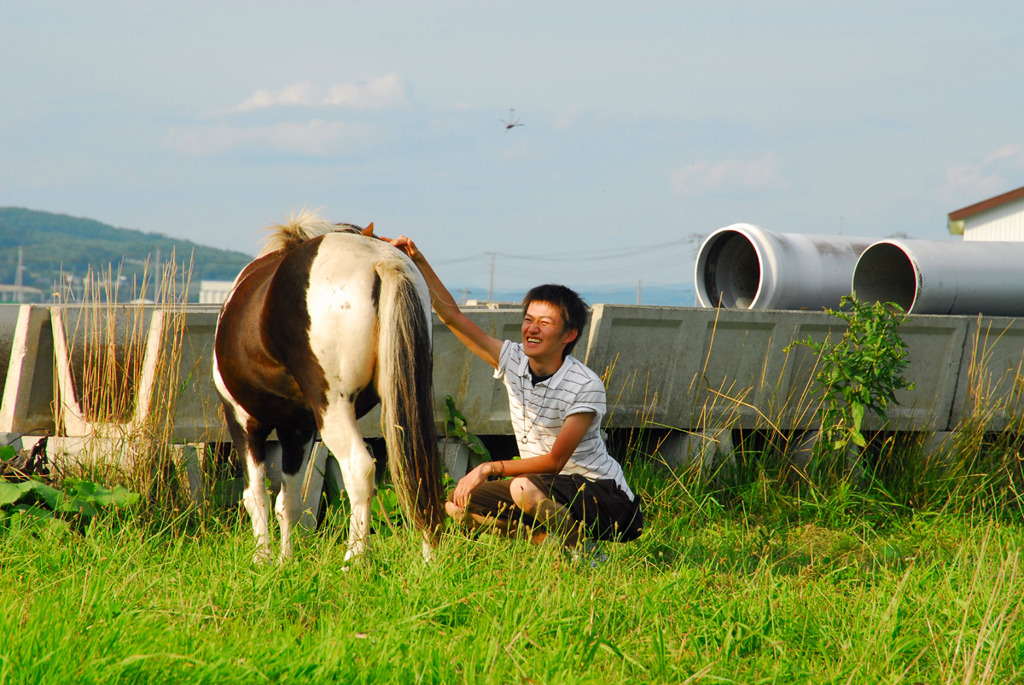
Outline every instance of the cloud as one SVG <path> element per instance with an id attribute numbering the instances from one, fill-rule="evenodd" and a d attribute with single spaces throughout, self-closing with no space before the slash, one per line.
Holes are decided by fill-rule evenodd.
<path id="1" fill-rule="evenodd" d="M 169 132 L 165 141 L 168 147 L 186 156 L 213 157 L 244 149 L 271 150 L 284 153 L 318 157 L 329 156 L 368 146 L 380 140 L 383 135 L 375 127 L 365 124 L 331 121 L 317 119 L 307 122 L 289 122 L 266 126 L 241 127 L 225 125 L 217 126 L 192 126 L 176 127 Z"/>
<path id="2" fill-rule="evenodd" d="M 229 109 L 227 113 L 243 113 L 273 107 L 308 107 L 331 106 L 378 110 L 404 106 L 409 102 L 404 82 L 398 74 L 392 73 L 377 78 L 358 83 L 337 84 L 324 89 L 320 88 L 309 82 L 296 83 L 277 90 L 258 90 L 242 102 Z"/>
<path id="3" fill-rule="evenodd" d="M 698 160 L 686 167 L 673 171 L 670 177 L 670 185 L 674 193 L 689 197 L 730 192 L 762 191 L 782 187 L 784 183 L 777 159 L 770 153 L 756 159 L 730 159 L 714 162 L 707 160 Z"/>
<path id="4" fill-rule="evenodd" d="M 1019 186 L 1024 166 L 1024 146 L 1014 145 L 1004 145 L 978 162 L 948 166 L 946 170 L 946 181 L 941 193 L 946 197 L 975 197 L 977 201 L 1011 190 Z"/>

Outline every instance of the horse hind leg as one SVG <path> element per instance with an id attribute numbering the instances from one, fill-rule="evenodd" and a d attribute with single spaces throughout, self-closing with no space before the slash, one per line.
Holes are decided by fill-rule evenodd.
<path id="1" fill-rule="evenodd" d="M 280 562 L 290 559 L 292 555 L 291 535 L 294 527 L 301 517 L 304 510 L 304 501 L 302 495 L 302 466 L 306 457 L 307 447 L 313 438 L 313 431 L 285 430 L 279 427 L 277 430 L 282 452 L 282 478 L 275 508 L 275 514 L 280 527 L 281 541 Z M 308 468 L 314 468 L 311 464 Z"/>
<path id="2" fill-rule="evenodd" d="M 329 405 L 324 413 L 322 435 L 323 441 L 334 455 L 341 470 L 351 507 L 348 547 L 344 560 L 349 560 L 365 552 L 369 545 L 371 501 L 374 492 L 375 464 L 363 440 L 357 425 L 353 404 L 344 399 L 339 399 Z"/>
<path id="3" fill-rule="evenodd" d="M 246 455 L 247 479 L 247 485 L 243 494 L 243 503 L 250 517 L 257 544 L 257 550 L 252 558 L 255 563 L 264 563 L 270 559 L 269 526 L 269 514 L 270 506 L 269 495 L 265 483 L 266 474 L 262 460 L 257 462 L 250 453 Z"/>
<path id="4" fill-rule="evenodd" d="M 256 564 L 266 562 L 270 557 L 269 528 L 269 515 L 270 507 L 269 494 L 266 487 L 265 456 L 265 440 L 269 431 L 258 426 L 251 420 L 245 429 L 230 411 L 226 411 L 229 427 L 236 450 L 244 460 L 246 467 L 246 487 L 243 493 L 243 503 L 250 517 L 257 546 L 253 559 Z"/>

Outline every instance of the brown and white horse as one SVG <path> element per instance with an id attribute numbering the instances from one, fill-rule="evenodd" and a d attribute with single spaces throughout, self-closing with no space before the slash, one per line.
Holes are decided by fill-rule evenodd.
<path id="1" fill-rule="evenodd" d="M 235 449 L 245 459 L 248 483 L 243 496 L 258 544 L 257 561 L 269 559 L 269 503 L 264 466 L 266 437 L 275 429 L 281 446 L 283 478 L 275 509 L 280 528 L 282 561 L 291 555 L 290 532 L 302 511 L 300 473 L 307 447 L 317 431 L 339 464 L 352 507 L 346 559 L 365 551 L 370 530 L 370 507 L 375 485 L 375 464 L 365 445 L 355 420 L 380 402 L 390 475 L 406 516 L 424 534 L 424 554 L 428 559 L 442 527 L 441 483 L 433 416 L 430 300 L 426 285 L 414 264 L 401 252 L 372 235 L 372 225 L 363 231 L 349 224 L 334 225 L 306 212 L 275 228 L 261 254 L 240 273 L 220 313 L 215 339 L 213 373 Z"/>

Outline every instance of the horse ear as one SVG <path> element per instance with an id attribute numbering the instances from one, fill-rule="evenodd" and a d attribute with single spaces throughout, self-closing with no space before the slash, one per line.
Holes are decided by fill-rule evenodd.
<path id="1" fill-rule="evenodd" d="M 361 231 L 361 235 L 368 237 L 373 237 L 373 221 L 368 226 Z"/>

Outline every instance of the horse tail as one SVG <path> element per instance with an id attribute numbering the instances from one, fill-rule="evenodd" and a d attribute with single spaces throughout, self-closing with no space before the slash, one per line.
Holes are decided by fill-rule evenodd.
<path id="1" fill-rule="evenodd" d="M 377 263 L 376 271 L 380 279 L 377 389 L 381 400 L 381 427 L 386 443 L 390 475 L 403 510 L 418 530 L 423 530 L 432 544 L 437 543 L 445 517 L 442 501 L 442 488 L 433 410 L 431 324 L 429 304 L 425 304 L 417 287 L 414 269 L 403 259 L 385 259 Z"/>

